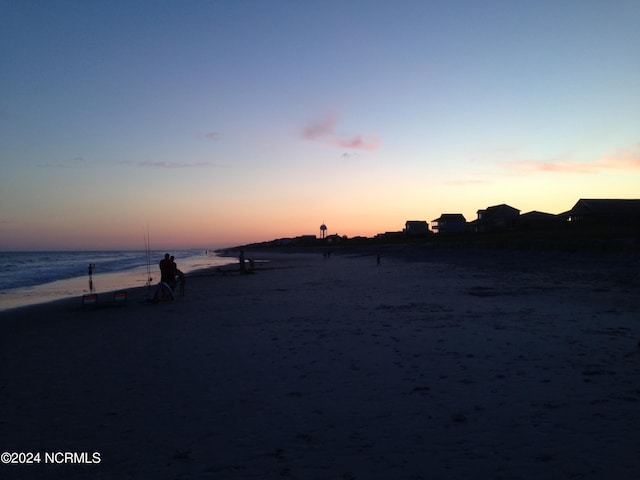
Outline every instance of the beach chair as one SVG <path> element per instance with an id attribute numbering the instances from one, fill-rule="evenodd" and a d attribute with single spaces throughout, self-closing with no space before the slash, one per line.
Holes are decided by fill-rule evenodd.
<path id="1" fill-rule="evenodd" d="M 114 291 L 114 296 L 113 301 L 114 305 L 126 305 L 127 301 L 127 292 L 125 291 L 116 291 L 115 293 Z"/>
<path id="2" fill-rule="evenodd" d="M 84 294 L 82 297 L 82 307 L 96 307 L 98 303 L 98 296 L 95 292 L 90 294 Z"/>

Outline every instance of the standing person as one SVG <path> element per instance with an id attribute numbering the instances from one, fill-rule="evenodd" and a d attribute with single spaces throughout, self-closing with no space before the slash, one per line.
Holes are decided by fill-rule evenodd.
<path id="1" fill-rule="evenodd" d="M 245 272 L 245 261 L 244 252 L 242 249 L 240 252 L 239 258 L 240 268 L 240 272 L 243 273 Z"/>
<path id="2" fill-rule="evenodd" d="M 88 267 L 89 283 L 89 288 L 90 292 L 93 292 L 94 290 L 93 280 L 92 277 L 94 266 L 94 264 L 90 263 Z"/>
<path id="3" fill-rule="evenodd" d="M 173 264 L 170 258 L 169 253 L 166 253 L 163 259 L 159 262 L 159 266 L 161 274 L 161 278 L 160 282 L 169 284 L 173 270 Z"/>
<path id="4" fill-rule="evenodd" d="M 175 261 L 175 257 L 171 255 L 170 260 L 170 274 L 169 272 L 170 277 L 168 282 L 167 282 L 170 286 L 172 290 L 174 290 L 176 286 L 176 276 L 178 271 L 177 265 Z"/>

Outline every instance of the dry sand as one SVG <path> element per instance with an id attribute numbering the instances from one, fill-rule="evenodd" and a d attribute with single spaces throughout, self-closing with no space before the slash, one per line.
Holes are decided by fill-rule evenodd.
<path id="1" fill-rule="evenodd" d="M 567 479 L 635 479 L 640 475 L 640 320 L 638 260 L 630 255 L 589 256 L 514 252 L 406 252 L 398 256 L 385 253 L 378 268 L 374 254 L 340 253 L 325 261 L 321 255 L 276 255 L 250 275 L 209 271 L 188 276 L 186 297 L 165 304 L 144 304 L 144 291 L 130 291 L 128 306 L 84 310 L 69 301 L 1 313 L 0 450 L 12 452 L 41 452 L 42 462 L 36 465 L 0 465 L 0 478 L 197 479 L 275 478 L 294 479 Z M 99 452 L 100 464 L 44 464 L 44 452 Z"/>

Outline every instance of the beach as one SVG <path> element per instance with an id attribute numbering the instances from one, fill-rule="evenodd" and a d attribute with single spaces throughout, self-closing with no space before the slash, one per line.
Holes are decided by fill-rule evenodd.
<path id="1" fill-rule="evenodd" d="M 432 250 L 409 248 L 382 251 L 380 266 L 374 250 L 301 253 L 259 252 L 268 262 L 257 264 L 252 274 L 239 274 L 237 264 L 188 274 L 185 295 L 172 302 L 148 303 L 146 288 L 130 290 L 126 306 L 82 307 L 78 298 L 0 313 L 0 424 L 2 452 L 40 453 L 40 464 L 0 464 L 0 478 L 238 479 L 255 478 L 322 479 L 567 479 L 629 479 L 638 477 L 640 434 L 640 279 L 637 255 L 622 252 L 592 253 Z M 47 456 L 50 452 L 77 452 L 77 457 Z"/>
<path id="2" fill-rule="evenodd" d="M 122 251 L 64 251 L 0 252 L 0 311 L 55 301 L 66 298 L 77 298 L 88 293 L 108 294 L 118 290 L 125 290 L 146 285 L 150 276 L 154 284 L 160 278 L 152 279 L 156 274 L 159 260 L 163 258 L 165 251 L 148 251 L 124 250 Z M 171 255 L 175 255 L 180 270 L 186 273 L 205 268 L 221 266 L 228 263 L 228 259 L 222 259 L 210 251 L 205 252 L 197 249 L 171 251 Z M 91 274 L 87 273 L 90 264 Z"/>

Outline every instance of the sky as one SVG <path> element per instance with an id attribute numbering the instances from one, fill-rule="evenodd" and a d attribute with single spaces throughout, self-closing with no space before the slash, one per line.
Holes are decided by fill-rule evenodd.
<path id="1" fill-rule="evenodd" d="M 640 198 L 640 10 L 636 0 L 446 1 L 265 0 L 165 1 L 58 1 L 0 0 L 0 250 L 87 249 L 143 249 L 147 231 L 152 248 L 216 248 L 308 234 L 320 235 L 320 224 L 327 225 L 327 233 L 350 237 L 402 230 L 407 219 L 432 221 L 444 213 L 462 213 L 469 221 L 477 218 L 477 210 L 504 203 L 522 211 L 567 212 L 581 198 Z"/>

